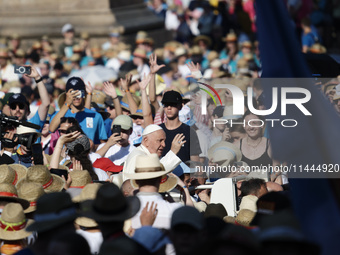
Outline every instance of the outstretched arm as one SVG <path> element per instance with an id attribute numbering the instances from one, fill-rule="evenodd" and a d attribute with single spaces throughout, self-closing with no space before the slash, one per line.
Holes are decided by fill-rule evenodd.
<path id="1" fill-rule="evenodd" d="M 38 111 L 39 117 L 41 121 L 45 121 L 46 119 L 50 103 L 49 98 L 49 96 L 46 88 L 41 77 L 37 71 L 33 66 L 29 66 L 31 67 L 31 74 L 24 74 L 27 76 L 31 78 L 34 78 L 35 81 L 38 81 L 37 84 L 39 95 L 41 100 L 41 104 L 38 109 Z"/>
<path id="2" fill-rule="evenodd" d="M 87 85 L 86 83 L 86 92 L 87 94 L 85 102 L 85 108 L 90 109 L 91 109 L 91 105 L 92 97 L 93 88 L 90 82 L 89 81 Z"/>
<path id="3" fill-rule="evenodd" d="M 113 101 L 117 116 L 120 115 L 122 115 L 122 109 L 117 95 L 116 90 L 114 86 L 111 82 L 105 82 L 103 83 L 104 87 L 104 92 L 108 95 L 113 99 Z"/>
<path id="4" fill-rule="evenodd" d="M 132 75 L 130 74 L 125 76 L 125 79 L 122 78 L 120 79 L 121 83 L 122 89 L 126 94 L 128 101 L 130 112 L 132 114 L 136 113 L 136 112 L 138 108 L 137 104 L 133 98 L 128 88 L 131 83 Z"/>
<path id="5" fill-rule="evenodd" d="M 150 83 L 151 77 L 153 75 L 149 74 L 146 77 L 144 74 L 144 78 L 141 82 L 137 81 L 141 91 L 141 99 L 143 116 L 144 120 L 143 127 L 144 128 L 149 125 L 154 123 L 153 122 L 151 107 L 146 93 L 146 88 L 149 83 Z"/>
<path id="6" fill-rule="evenodd" d="M 149 96 L 151 104 L 155 107 L 156 112 L 158 111 L 159 107 L 159 105 L 156 98 L 156 91 L 155 82 L 156 74 L 161 68 L 165 66 L 164 64 L 162 65 L 158 65 L 157 62 L 157 58 L 156 54 L 151 54 L 149 59 L 151 78 L 149 88 Z"/>

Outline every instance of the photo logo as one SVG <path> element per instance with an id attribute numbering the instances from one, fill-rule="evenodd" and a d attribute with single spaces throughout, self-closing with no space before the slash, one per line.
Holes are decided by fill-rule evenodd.
<path id="1" fill-rule="evenodd" d="M 281 91 L 281 115 L 286 117 L 287 113 L 287 105 L 294 105 L 306 116 L 310 116 L 312 115 L 306 108 L 303 104 L 307 103 L 311 98 L 311 93 L 306 89 L 298 87 L 282 87 L 280 93 Z M 209 85 L 203 83 L 197 82 L 200 84 L 208 88 L 216 95 L 219 101 L 222 106 L 222 101 L 220 97 L 215 89 L 227 89 L 231 92 L 233 99 L 232 110 L 233 116 L 243 116 L 245 112 L 245 97 L 242 90 L 238 87 L 234 85 L 230 84 L 217 84 L 213 87 Z M 273 86 L 272 91 L 272 104 L 270 108 L 261 110 L 255 108 L 253 104 L 253 90 L 250 86 L 247 89 L 247 106 L 250 112 L 253 114 L 261 116 L 266 116 L 274 113 L 278 106 L 279 101 L 278 98 L 278 88 Z M 201 114 L 206 116 L 207 112 L 207 94 L 212 97 L 216 106 L 217 106 L 216 101 L 214 98 L 213 94 L 206 89 L 200 87 L 200 89 L 206 92 L 201 94 Z M 298 124 L 296 120 L 292 119 L 281 120 L 277 119 L 268 119 L 265 121 L 270 121 L 273 127 L 275 121 L 281 121 L 281 125 L 285 127 L 294 127 Z M 228 120 L 225 118 L 220 119 L 215 119 L 213 125 L 217 124 L 228 123 L 233 124 L 232 120 Z M 298 98 L 288 98 L 288 95 L 293 93 L 302 95 L 304 97 Z M 295 124 L 292 125 L 286 125 L 287 122 L 291 122 Z M 235 124 L 241 124 L 246 125 L 246 123 L 234 123 Z M 260 125 L 264 126 L 264 122 Z"/>

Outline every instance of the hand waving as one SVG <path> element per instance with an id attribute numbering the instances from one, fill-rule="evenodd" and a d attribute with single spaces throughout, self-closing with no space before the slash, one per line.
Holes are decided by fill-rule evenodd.
<path id="1" fill-rule="evenodd" d="M 162 67 L 166 67 L 165 66 L 164 64 L 160 65 L 157 64 L 157 58 L 156 54 L 151 54 L 149 58 L 150 70 L 151 74 L 156 74 Z"/>
<path id="2" fill-rule="evenodd" d="M 115 88 L 113 84 L 110 82 L 107 81 L 103 83 L 104 87 L 104 92 L 108 95 L 113 98 L 116 98 L 117 97 L 117 93 Z"/>
<path id="3" fill-rule="evenodd" d="M 148 84 L 150 83 L 151 79 L 151 74 L 149 73 L 146 77 L 145 73 L 143 79 L 140 83 L 137 79 L 137 82 L 139 86 L 140 90 L 145 90 Z"/>

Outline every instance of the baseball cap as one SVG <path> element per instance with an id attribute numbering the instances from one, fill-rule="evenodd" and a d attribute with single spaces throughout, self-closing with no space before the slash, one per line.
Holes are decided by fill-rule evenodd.
<path id="1" fill-rule="evenodd" d="M 85 92 L 85 84 L 83 80 L 81 78 L 77 77 L 72 77 L 69 79 L 68 80 L 66 84 L 66 92 L 70 90 L 70 89 L 77 90 L 84 90 Z"/>
<path id="2" fill-rule="evenodd" d="M 122 171 L 123 167 L 124 166 L 120 166 L 116 165 L 108 158 L 103 157 L 98 159 L 93 163 L 93 167 L 98 168 L 106 172 L 109 171 L 109 172 L 118 173 Z"/>
<path id="3" fill-rule="evenodd" d="M 21 103 L 26 104 L 29 108 L 29 103 L 23 94 L 19 93 L 16 93 L 9 97 L 8 102 L 9 106 L 10 105 L 14 103 Z"/>
<path id="4" fill-rule="evenodd" d="M 174 103 L 179 104 L 177 103 L 182 103 L 183 100 L 181 94 L 179 92 L 172 90 L 170 91 L 165 92 L 163 96 L 162 101 L 163 104 L 168 103 Z"/>
<path id="5" fill-rule="evenodd" d="M 191 226 L 197 230 L 201 230 L 203 229 L 205 224 L 203 215 L 199 212 L 196 208 L 188 206 L 183 206 L 174 211 L 171 221 L 171 229 L 179 225 L 187 225 Z"/>
<path id="6" fill-rule="evenodd" d="M 73 24 L 68 23 L 66 24 L 62 27 L 62 34 L 66 33 L 67 31 L 71 31 L 72 30 L 73 32 L 74 28 L 72 25 Z"/>
<path id="7" fill-rule="evenodd" d="M 113 122 L 113 125 L 120 125 L 122 129 L 127 130 L 128 130 L 133 127 L 133 123 L 132 120 L 129 116 L 125 115 L 120 115 L 116 117 Z"/>

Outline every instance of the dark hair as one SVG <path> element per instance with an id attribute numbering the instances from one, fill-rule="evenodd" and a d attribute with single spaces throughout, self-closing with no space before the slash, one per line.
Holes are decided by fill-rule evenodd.
<path id="1" fill-rule="evenodd" d="M 54 69 L 56 70 L 60 70 L 61 72 L 64 68 L 63 65 L 59 62 L 58 62 L 54 65 Z"/>
<path id="2" fill-rule="evenodd" d="M 69 123 L 75 126 L 79 127 L 80 130 L 74 130 L 69 133 L 76 131 L 80 131 L 82 134 L 83 132 L 80 127 L 79 124 L 78 120 L 73 117 L 61 117 L 60 120 L 60 124 L 65 123 Z"/>
<path id="3" fill-rule="evenodd" d="M 162 177 L 158 177 L 156 178 L 141 180 L 136 180 L 136 182 L 138 185 L 140 187 L 148 185 L 149 186 L 158 186 L 160 184 L 161 178 Z"/>
<path id="4" fill-rule="evenodd" d="M 68 153 L 69 156 L 74 158 L 82 164 L 83 169 L 88 171 L 93 181 L 94 180 L 99 180 L 97 175 L 93 169 L 92 163 L 90 159 L 88 157 L 89 152 L 90 154 L 90 150 L 84 150 L 84 149 L 83 145 L 79 144 L 78 144 L 74 146 L 74 150 L 73 151 L 69 150 Z M 71 133 L 75 131 L 78 131 L 85 135 L 84 133 L 77 122 L 77 124 L 75 124 L 67 129 L 66 134 Z"/>
<path id="5" fill-rule="evenodd" d="M 252 112 L 249 111 L 251 110 L 247 110 L 244 114 L 242 119 L 244 120 L 246 116 L 250 115 L 251 114 L 256 116 L 265 123 L 265 120 L 264 116 L 257 115 L 252 113 Z"/>
<path id="6" fill-rule="evenodd" d="M 266 185 L 265 181 L 262 179 L 256 178 L 254 178 L 247 181 L 242 182 L 241 187 L 241 194 L 242 196 L 253 195 L 257 195 L 263 185 Z"/>
<path id="7" fill-rule="evenodd" d="M 229 130 L 230 134 L 231 132 L 235 132 L 246 133 L 244 128 L 243 125 L 233 125 L 229 127 L 231 128 Z M 243 121 L 241 117 L 240 119 L 237 119 L 233 122 L 239 123 L 237 122 L 241 122 Z"/>
<path id="8" fill-rule="evenodd" d="M 212 115 L 215 116 L 213 115 L 217 115 L 218 119 L 219 118 L 223 117 L 224 107 L 225 106 L 217 106 L 214 110 Z"/>

